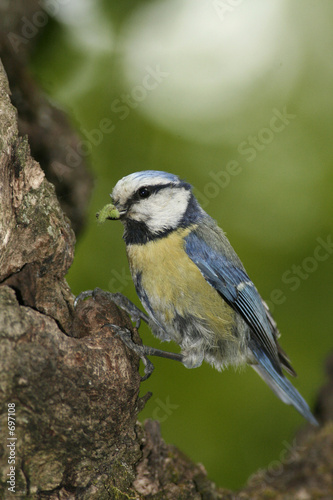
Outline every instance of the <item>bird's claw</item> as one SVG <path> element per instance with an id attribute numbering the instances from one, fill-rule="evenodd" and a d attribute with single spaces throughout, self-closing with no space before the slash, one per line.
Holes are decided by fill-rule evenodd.
<path id="1" fill-rule="evenodd" d="M 149 324 L 149 319 L 147 315 L 143 312 L 136 306 L 126 297 L 119 292 L 115 293 L 108 292 L 103 290 L 99 288 L 95 288 L 94 290 L 89 290 L 82 292 L 75 298 L 74 303 L 74 308 L 76 308 L 79 301 L 83 300 L 89 297 L 95 298 L 100 295 L 112 301 L 119 307 L 125 311 L 130 315 L 132 321 L 137 329 L 140 327 L 141 320 L 142 320 Z"/>
<path id="2" fill-rule="evenodd" d="M 93 296 L 94 292 L 93 290 L 82 291 L 75 299 L 74 302 L 74 307 L 75 309 L 80 301 Z"/>
<path id="3" fill-rule="evenodd" d="M 141 381 L 144 381 L 148 379 L 152 373 L 154 369 L 154 365 L 147 357 L 145 353 L 145 346 L 137 345 L 132 339 L 130 331 L 126 328 L 120 327 L 117 325 L 112 324 L 107 324 L 102 327 L 112 327 L 116 332 L 116 336 L 120 337 L 123 342 L 127 347 L 138 355 L 142 361 L 144 365 L 144 370 L 145 376 L 141 377 Z"/>

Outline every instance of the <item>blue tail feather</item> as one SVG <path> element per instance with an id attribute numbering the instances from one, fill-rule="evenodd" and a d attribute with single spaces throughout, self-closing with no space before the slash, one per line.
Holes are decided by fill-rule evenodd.
<path id="1" fill-rule="evenodd" d="M 313 425 L 319 426 L 308 405 L 304 399 L 287 378 L 277 372 L 266 353 L 260 350 L 256 346 L 252 346 L 252 351 L 258 363 L 251 365 L 254 369 L 269 386 L 280 399 L 287 404 L 291 405 L 309 422 Z"/>

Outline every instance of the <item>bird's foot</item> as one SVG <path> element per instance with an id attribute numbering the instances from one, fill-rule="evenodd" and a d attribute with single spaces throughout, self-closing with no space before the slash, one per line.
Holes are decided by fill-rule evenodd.
<path id="1" fill-rule="evenodd" d="M 116 336 L 120 337 L 123 342 L 127 347 L 138 355 L 142 361 L 144 365 L 144 370 L 145 376 L 141 377 L 141 381 L 148 379 L 152 373 L 154 369 L 154 365 L 147 357 L 146 346 L 139 345 L 135 343 L 132 339 L 131 333 L 128 329 L 114 324 L 109 323 L 104 325 L 103 324 L 103 328 L 107 327 L 111 327 L 112 329 L 116 330 Z"/>
<path id="2" fill-rule="evenodd" d="M 131 319 L 135 324 L 135 328 L 139 328 L 141 321 L 142 320 L 149 324 L 150 320 L 148 316 L 143 312 L 125 296 L 118 292 L 117 293 L 113 293 L 103 290 L 99 288 L 95 288 L 94 290 L 88 290 L 80 293 L 76 298 L 74 302 L 74 307 L 76 307 L 79 301 L 83 300 L 89 297 L 97 297 L 98 295 L 106 298 L 113 302 L 119 307 L 125 311 L 130 315 Z"/>

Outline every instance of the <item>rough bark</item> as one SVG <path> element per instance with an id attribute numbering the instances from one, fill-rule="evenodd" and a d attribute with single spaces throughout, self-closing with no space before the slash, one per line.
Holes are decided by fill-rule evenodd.
<path id="1" fill-rule="evenodd" d="M 21 136 L 28 136 L 32 155 L 40 164 L 47 178 L 54 185 L 60 204 L 66 215 L 70 218 L 74 230 L 77 235 L 84 225 L 86 218 L 86 212 L 92 187 L 92 178 L 86 167 L 85 156 L 80 152 L 80 140 L 78 136 L 72 129 L 64 112 L 50 102 L 43 91 L 32 78 L 27 67 L 28 60 L 43 30 L 43 27 L 51 21 L 51 15 L 40 7 L 44 3 L 39 0 L 18 0 L 12 1 L 0 0 L 0 56 L 5 67 L 11 90 L 12 102 L 18 111 L 18 129 Z M 51 12 L 60 8 L 59 3 L 45 1 L 44 5 L 48 6 Z"/>
<path id="2" fill-rule="evenodd" d="M 46 179 L 38 163 L 31 157 L 28 140 L 19 136 L 16 111 L 10 101 L 7 77 L 0 66 L 0 310 L 0 498 L 14 498 L 8 490 L 9 457 L 7 416 L 9 403 L 15 403 L 15 490 L 17 498 L 48 499 L 256 499 L 296 499 L 333 498 L 333 426 L 328 422 L 333 414 L 333 359 L 328 364 L 328 382 L 318 396 L 317 415 L 326 425 L 317 431 L 309 427 L 295 441 L 289 454 L 264 471 L 257 472 L 242 491 L 233 492 L 216 487 L 207 477 L 204 467 L 193 463 L 176 448 L 164 443 L 157 422 L 148 421 L 144 426 L 137 422 L 137 417 L 149 396 L 139 398 L 140 378 L 138 372 L 139 360 L 105 324 L 110 323 L 133 329 L 127 315 L 102 297 L 81 302 L 74 312 L 73 297 L 64 277 L 73 259 L 75 239 L 69 221 L 60 208 L 53 186 Z M 137 331 L 133 330 L 134 339 L 140 343 Z"/>

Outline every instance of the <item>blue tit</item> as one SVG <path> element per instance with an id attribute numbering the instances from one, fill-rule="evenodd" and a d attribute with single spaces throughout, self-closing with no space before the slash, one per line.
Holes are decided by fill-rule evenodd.
<path id="1" fill-rule="evenodd" d="M 199 367 L 204 360 L 220 370 L 230 365 L 239 366 L 248 362 L 284 403 L 292 405 L 312 424 L 318 425 L 306 402 L 284 375 L 282 369 L 292 375 L 296 375 L 285 353 L 278 343 L 279 332 L 266 304 L 262 299 L 224 233 L 215 222 L 201 207 L 192 192 L 191 185 L 175 175 L 160 171 L 149 170 L 131 174 L 119 180 L 112 192 L 113 205 L 108 205 L 99 216 L 104 219 L 120 220 L 124 226 L 124 237 L 131 274 L 137 293 L 150 318 L 150 325 L 154 334 L 164 341 L 175 341 L 181 348 L 181 354 L 174 354 L 143 346 L 145 355 L 158 355 L 180 360 L 188 368 Z"/>

